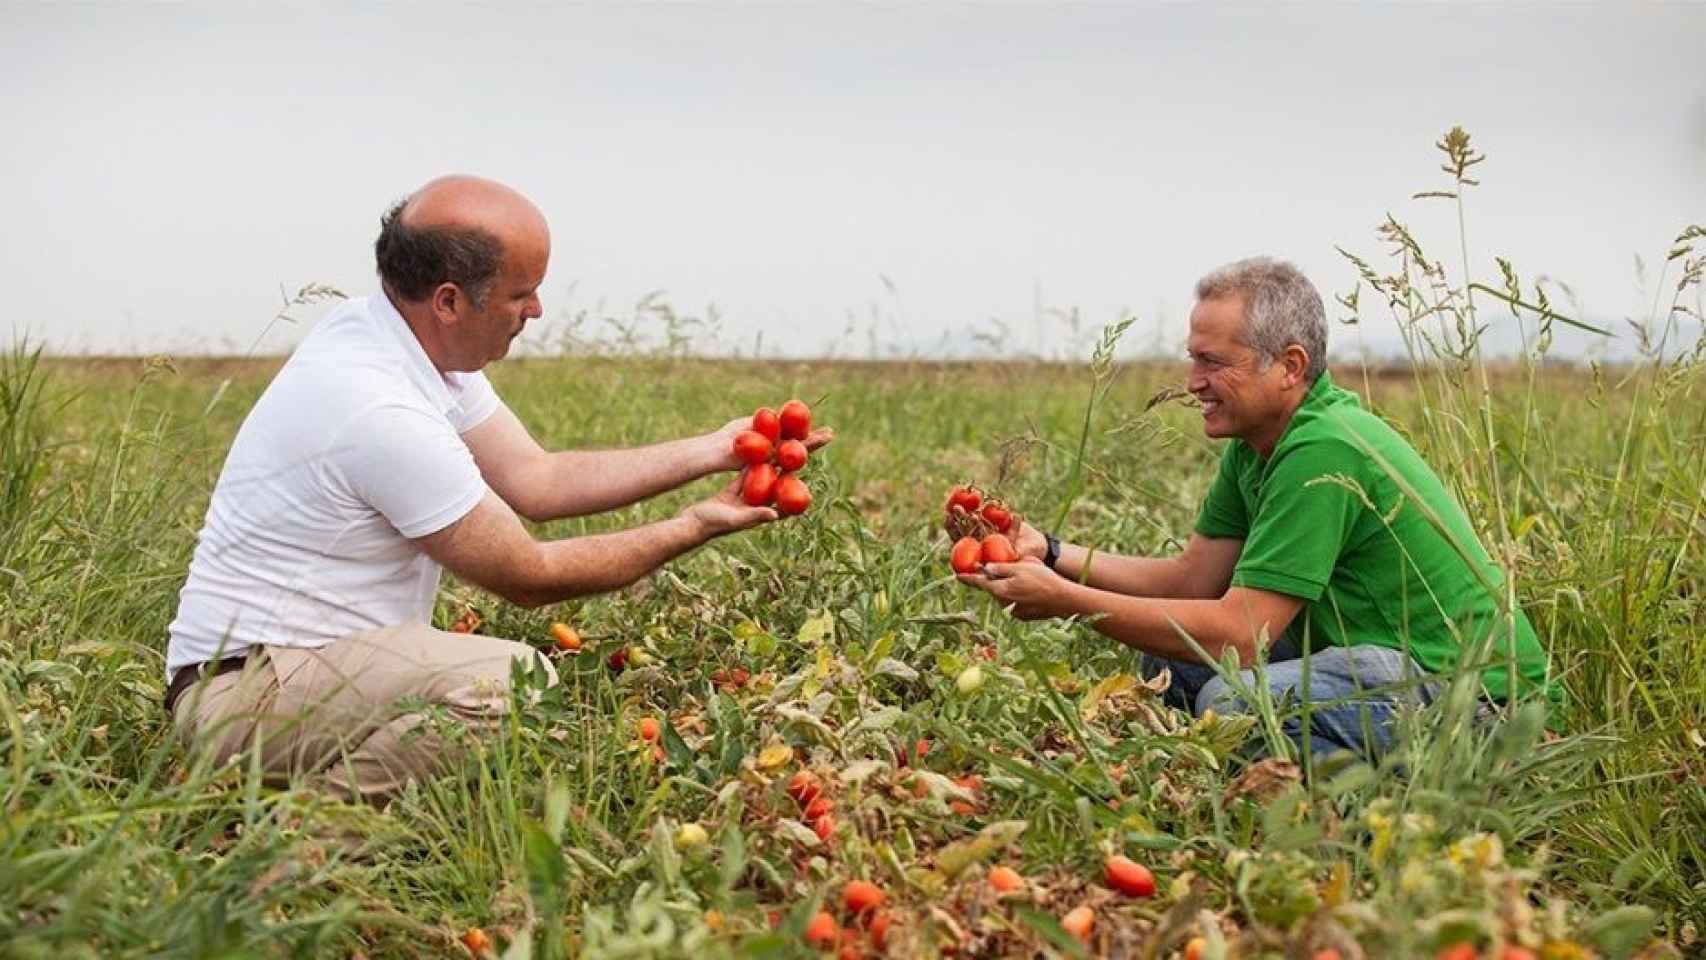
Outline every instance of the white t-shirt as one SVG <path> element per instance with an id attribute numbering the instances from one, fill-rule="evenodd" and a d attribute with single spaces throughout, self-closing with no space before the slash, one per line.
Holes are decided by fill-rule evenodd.
<path id="1" fill-rule="evenodd" d="M 345 303 L 318 323 L 260 397 L 240 428 L 216 485 L 170 633 L 166 663 L 168 679 L 180 667 L 238 653 L 254 643 L 316 648 L 359 631 L 430 619 L 441 567 L 411 541 L 458 521 L 482 499 L 488 489 L 462 436 L 502 405 L 483 373 L 439 373 L 395 307 L 383 293 Z"/>

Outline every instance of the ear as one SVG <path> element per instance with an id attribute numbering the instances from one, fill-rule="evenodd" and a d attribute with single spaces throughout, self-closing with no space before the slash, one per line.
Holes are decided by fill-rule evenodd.
<path id="1" fill-rule="evenodd" d="M 441 325 L 454 325 L 460 319 L 458 311 L 466 306 L 466 297 L 457 285 L 447 282 L 439 285 L 433 290 L 429 300 L 434 316 Z"/>
<path id="2" fill-rule="evenodd" d="M 1305 349 L 1301 345 L 1293 344 L 1286 347 L 1279 359 L 1284 369 L 1285 385 L 1291 387 L 1302 383 L 1309 367 L 1311 359 Z"/>

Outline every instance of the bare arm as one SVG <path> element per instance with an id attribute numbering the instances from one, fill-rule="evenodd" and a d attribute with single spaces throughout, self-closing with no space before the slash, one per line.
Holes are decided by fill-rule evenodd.
<path id="1" fill-rule="evenodd" d="M 1269 642 L 1281 635 L 1302 606 L 1301 599 L 1260 589 L 1234 587 L 1217 599 L 1129 597 L 1069 583 L 1075 613 L 1104 615 L 1093 626 L 1106 636 L 1144 652 L 1174 660 L 1193 662 L 1201 660 L 1179 634 L 1185 632 L 1213 659 L 1218 660 L 1226 649 L 1235 650 L 1241 668 L 1252 664 L 1264 630 Z"/>
<path id="2" fill-rule="evenodd" d="M 487 484 L 516 512 L 530 520 L 539 521 L 593 514 L 632 504 L 678 487 L 715 472 L 741 468 L 732 451 L 732 437 L 750 421 L 743 417 L 707 434 L 635 448 L 546 452 L 509 408 L 501 406 L 497 412 L 463 436 Z M 818 430 L 805 442 L 812 450 L 829 442 L 833 431 Z"/>
<path id="3" fill-rule="evenodd" d="M 776 519 L 773 508 L 745 506 L 732 484 L 714 497 L 692 505 L 673 518 L 617 532 L 544 542 L 533 539 L 507 504 L 490 491 L 473 510 L 447 528 L 415 540 L 429 556 L 459 576 L 514 603 L 532 607 L 625 587 L 666 563 L 716 537 Z"/>
<path id="4" fill-rule="evenodd" d="M 1180 635 L 1180 630 L 1189 635 L 1213 658 L 1218 659 L 1227 648 L 1236 651 L 1240 665 L 1252 663 L 1263 631 L 1270 640 L 1282 634 L 1304 602 L 1298 598 L 1259 589 L 1232 587 L 1216 598 L 1174 598 L 1134 597 L 1068 581 L 1036 563 L 989 564 L 983 573 L 959 577 L 962 581 L 985 590 L 1003 604 L 1011 604 L 1014 616 L 1025 619 L 1078 615 L 1097 618 L 1094 627 L 1105 635 L 1151 655 L 1190 662 L 1200 659 Z"/>
<path id="5" fill-rule="evenodd" d="M 1209 538 L 1194 533 L 1182 553 L 1172 557 L 1134 557 L 1103 552 L 1063 542 L 1055 570 L 1063 577 L 1095 588 L 1129 596 L 1185 598 L 1219 598 L 1227 592 L 1243 543 L 1240 539 Z M 1041 533 L 1029 525 L 1023 524 L 1015 544 L 1021 555 L 1043 558 L 1046 544 Z M 1083 576 L 1088 565 L 1088 577 Z"/>

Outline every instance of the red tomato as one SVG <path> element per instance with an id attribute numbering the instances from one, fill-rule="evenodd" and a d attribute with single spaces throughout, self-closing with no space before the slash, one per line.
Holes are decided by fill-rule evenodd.
<path id="1" fill-rule="evenodd" d="M 1108 858 L 1105 863 L 1105 874 L 1109 886 L 1129 896 L 1138 897 L 1149 897 L 1154 895 L 1156 888 L 1154 877 L 1148 869 L 1123 856 L 1116 855 Z"/>
<path id="2" fill-rule="evenodd" d="M 1011 511 L 999 501 L 991 500 L 983 505 L 981 512 L 982 517 L 994 527 L 997 532 L 1007 534 L 1012 532 L 1013 524 L 1013 516 Z"/>
<path id="3" fill-rule="evenodd" d="M 817 818 L 813 825 L 814 831 L 821 841 L 828 842 L 833 835 L 836 827 L 835 817 L 829 813 Z"/>
<path id="4" fill-rule="evenodd" d="M 1008 538 L 1004 534 L 994 533 L 984 538 L 981 544 L 981 556 L 984 563 L 1012 563 L 1018 561 L 1019 555 Z"/>
<path id="5" fill-rule="evenodd" d="M 811 412 L 808 406 L 797 400 L 790 400 L 781 407 L 779 417 L 781 434 L 784 439 L 804 440 L 810 434 Z"/>
<path id="6" fill-rule="evenodd" d="M 811 804 L 819 795 L 822 789 L 821 781 L 809 771 L 802 770 L 795 773 L 786 786 L 786 791 L 800 806 L 805 807 Z"/>
<path id="7" fill-rule="evenodd" d="M 830 797 L 823 795 L 817 795 L 805 806 L 803 815 L 808 822 L 813 822 L 830 813 L 833 809 L 833 802 Z"/>
<path id="8" fill-rule="evenodd" d="M 776 469 L 768 463 L 758 463 L 748 467 L 741 493 L 744 502 L 752 506 L 762 506 L 770 504 L 776 497 L 778 475 Z"/>
<path id="9" fill-rule="evenodd" d="M 772 442 L 762 434 L 752 429 L 737 434 L 733 441 L 733 451 L 742 462 L 751 465 L 765 462 L 770 458 L 773 448 Z"/>
<path id="10" fill-rule="evenodd" d="M 1437 952 L 1435 960 L 1478 960 L 1479 952 L 1474 944 L 1465 942 L 1448 945 Z"/>
<path id="11" fill-rule="evenodd" d="M 754 413 L 751 429 L 761 434 L 773 444 L 779 442 L 781 438 L 781 429 L 780 420 L 776 412 L 767 407 L 761 407 Z"/>
<path id="12" fill-rule="evenodd" d="M 969 513 L 977 512 L 982 502 L 981 492 L 974 486 L 957 486 L 951 489 L 947 504 L 950 514 L 953 507 L 957 506 Z"/>
<path id="13" fill-rule="evenodd" d="M 783 474 L 776 483 L 774 497 L 777 509 L 783 515 L 797 515 L 806 511 L 813 500 L 808 486 L 794 474 Z"/>
<path id="14" fill-rule="evenodd" d="M 618 649 L 609 655 L 607 659 L 607 664 L 610 669 L 615 672 L 620 672 L 626 668 L 628 656 L 628 651 L 626 647 Z"/>
<path id="15" fill-rule="evenodd" d="M 860 915 L 874 910 L 885 902 L 886 894 L 878 885 L 865 881 L 855 880 L 847 883 L 843 890 L 843 901 L 845 909 L 851 914 Z"/>
<path id="16" fill-rule="evenodd" d="M 798 440 L 790 439 L 781 443 L 776 449 L 776 456 L 777 462 L 783 472 L 792 472 L 801 469 L 806 463 L 808 459 L 808 452 L 804 444 Z"/>
<path id="17" fill-rule="evenodd" d="M 954 544 L 950 557 L 950 565 L 955 572 L 961 574 L 975 573 L 982 563 L 982 549 L 978 539 L 971 537 L 963 537 Z"/>
<path id="18" fill-rule="evenodd" d="M 833 916 L 827 912 L 821 911 L 811 919 L 804 933 L 804 937 L 807 943 L 821 949 L 827 949 L 834 946 L 839 934 L 839 928 Z"/>
<path id="19" fill-rule="evenodd" d="M 868 930 L 872 943 L 878 950 L 884 949 L 891 922 L 891 918 L 887 912 L 879 912 L 872 917 Z"/>

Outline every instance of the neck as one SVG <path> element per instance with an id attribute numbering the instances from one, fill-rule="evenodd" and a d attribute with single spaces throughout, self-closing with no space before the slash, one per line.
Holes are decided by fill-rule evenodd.
<path id="1" fill-rule="evenodd" d="M 1272 425 L 1256 436 L 1245 438 L 1263 460 L 1268 459 L 1289 426 L 1290 422 L 1306 396 L 1306 392 L 1300 392 L 1287 397 L 1282 414 L 1272 421 Z"/>
<path id="2" fill-rule="evenodd" d="M 403 299 L 387 285 L 382 287 L 384 294 L 403 319 L 435 368 L 442 374 L 452 369 L 449 348 L 440 334 L 440 328 L 433 317 L 428 304 L 412 302 Z"/>

